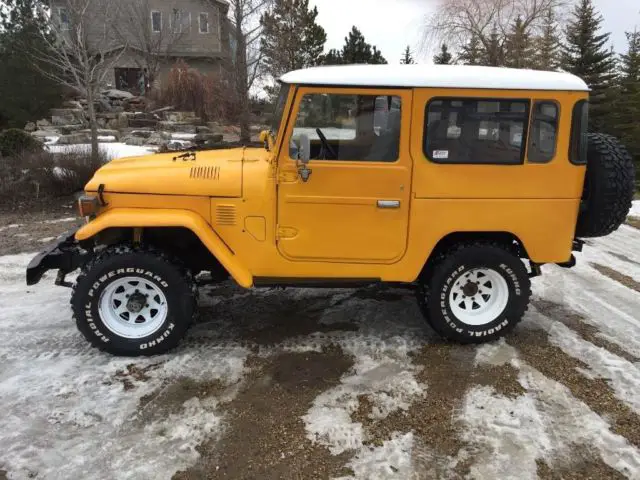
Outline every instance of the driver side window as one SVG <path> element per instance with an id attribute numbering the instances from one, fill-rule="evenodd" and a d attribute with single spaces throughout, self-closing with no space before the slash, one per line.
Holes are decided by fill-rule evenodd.
<path id="1" fill-rule="evenodd" d="M 306 94 L 300 101 L 300 106 L 290 143 L 290 157 L 296 159 L 298 154 L 299 136 L 304 133 L 311 139 L 311 160 L 367 161 L 390 162 L 398 161 L 400 141 L 401 111 L 401 100 L 399 96 L 379 95 L 319 94 Z"/>

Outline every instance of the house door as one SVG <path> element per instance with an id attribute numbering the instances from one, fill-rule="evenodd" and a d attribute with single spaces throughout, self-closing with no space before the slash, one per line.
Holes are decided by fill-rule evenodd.
<path id="1" fill-rule="evenodd" d="M 409 153 L 409 138 L 411 107 L 411 90 L 300 88 L 297 93 L 290 122 L 285 135 L 287 148 L 283 148 L 279 158 L 278 211 L 278 249 L 282 255 L 292 260 L 368 263 L 394 263 L 402 257 L 406 249 L 411 185 L 412 162 Z M 306 183 L 299 177 L 296 165 L 297 151 L 296 142 L 303 132 L 311 138 L 311 160 L 308 166 L 313 172 Z"/>

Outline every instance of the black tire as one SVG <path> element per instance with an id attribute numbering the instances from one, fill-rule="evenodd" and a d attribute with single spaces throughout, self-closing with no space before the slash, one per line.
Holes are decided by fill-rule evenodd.
<path id="1" fill-rule="evenodd" d="M 625 221 L 631 207 L 634 194 L 635 169 L 632 157 L 621 143 L 613 137 L 605 134 L 591 133 L 588 137 L 588 161 L 582 200 L 576 230 L 576 237 L 599 237 L 608 235 L 618 229 Z"/>
<path id="2" fill-rule="evenodd" d="M 489 342 L 504 336 L 520 322 L 528 308 L 531 292 L 531 285 L 528 273 L 523 263 L 514 252 L 500 245 L 489 243 L 472 243 L 459 245 L 438 259 L 429 276 L 419 281 L 417 292 L 419 306 L 428 323 L 442 338 L 464 344 L 471 344 Z M 454 313 L 451 306 L 453 297 L 451 291 L 458 280 L 464 282 L 465 276 L 480 268 L 491 270 L 505 280 L 508 291 L 507 303 L 502 312 L 496 315 L 494 320 L 480 325 L 471 325 L 460 320 Z"/>
<path id="3" fill-rule="evenodd" d="M 193 322 L 196 313 L 197 291 L 192 275 L 179 264 L 171 260 L 162 252 L 127 246 L 109 247 L 86 265 L 78 277 L 72 293 L 71 305 L 78 329 L 93 346 L 115 355 L 124 356 L 149 356 L 164 353 L 177 346 Z M 113 283 L 126 277 L 137 277 L 145 280 L 160 290 L 165 297 L 167 308 L 166 318 L 154 332 L 142 338 L 129 338 L 122 336 L 110 329 L 101 317 L 99 307 L 102 293 Z"/>

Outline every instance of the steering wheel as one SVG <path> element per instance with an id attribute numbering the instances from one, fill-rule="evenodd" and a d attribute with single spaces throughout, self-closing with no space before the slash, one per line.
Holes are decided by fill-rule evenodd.
<path id="1" fill-rule="evenodd" d="M 316 128 L 316 132 L 318 135 L 322 144 L 323 148 L 324 149 L 330 154 L 333 159 L 337 159 L 338 157 L 331 145 L 329 143 L 326 137 L 320 128 Z"/>

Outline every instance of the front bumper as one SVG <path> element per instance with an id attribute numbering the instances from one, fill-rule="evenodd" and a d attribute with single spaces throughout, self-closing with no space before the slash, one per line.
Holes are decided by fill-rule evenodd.
<path id="1" fill-rule="evenodd" d="M 64 275 L 75 270 L 83 265 L 89 259 L 89 252 L 81 248 L 75 239 L 76 228 L 62 235 L 42 252 L 32 259 L 27 268 L 26 277 L 27 285 L 33 285 L 37 284 L 48 270 L 59 270 L 59 278 L 64 279 Z"/>

